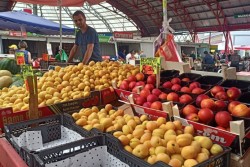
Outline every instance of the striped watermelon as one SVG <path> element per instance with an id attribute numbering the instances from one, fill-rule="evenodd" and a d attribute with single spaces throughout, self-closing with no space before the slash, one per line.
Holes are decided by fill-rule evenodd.
<path id="1" fill-rule="evenodd" d="M 6 58 L 2 58 L 4 59 L 0 60 L 0 70 L 6 70 L 10 71 L 13 75 L 19 73 L 20 73 L 20 65 L 19 67 L 16 63 L 16 60 L 14 59 Z"/>

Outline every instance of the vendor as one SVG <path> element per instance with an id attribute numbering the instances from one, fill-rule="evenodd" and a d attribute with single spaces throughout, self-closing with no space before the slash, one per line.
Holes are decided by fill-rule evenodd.
<path id="1" fill-rule="evenodd" d="M 13 44 L 9 46 L 9 54 L 15 54 L 15 52 L 18 48 L 17 49 L 17 45 Z"/>

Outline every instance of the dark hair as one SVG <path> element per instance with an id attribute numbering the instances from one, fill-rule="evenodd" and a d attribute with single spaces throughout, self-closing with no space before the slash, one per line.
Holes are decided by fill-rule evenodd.
<path id="1" fill-rule="evenodd" d="M 26 48 L 24 49 L 28 48 L 28 46 L 26 42 L 24 41 L 20 41 L 18 45 L 19 48 Z"/>
<path id="2" fill-rule="evenodd" d="M 208 54 L 208 51 L 204 51 L 204 54 Z"/>
<path id="3" fill-rule="evenodd" d="M 74 12 L 73 17 L 75 16 L 82 15 L 84 19 L 85 18 L 86 18 L 84 13 L 82 11 L 78 10 Z"/>

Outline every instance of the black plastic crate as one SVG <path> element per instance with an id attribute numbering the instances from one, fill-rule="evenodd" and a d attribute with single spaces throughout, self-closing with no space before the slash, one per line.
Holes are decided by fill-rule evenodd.
<path id="1" fill-rule="evenodd" d="M 178 79 L 179 77 L 182 81 L 183 78 L 189 78 L 190 79 L 190 83 L 191 82 L 195 81 L 201 77 L 203 77 L 199 74 L 191 73 L 181 73 L 183 74 L 179 75 Z"/>
<path id="2" fill-rule="evenodd" d="M 239 88 L 242 92 L 249 92 L 250 90 L 250 81 L 233 80 L 225 80 L 225 81 L 221 83 L 221 86 L 226 88 L 235 87 Z"/>
<path id="3" fill-rule="evenodd" d="M 203 76 L 199 78 L 197 80 L 195 80 L 201 84 L 213 86 L 218 85 L 222 82 L 223 82 L 223 78 L 222 77 L 214 76 Z"/>
<path id="4" fill-rule="evenodd" d="M 46 164 L 48 164 L 66 159 L 67 158 L 74 156 L 80 153 L 85 152 L 93 148 L 106 145 L 105 144 L 105 136 L 93 136 L 95 137 L 91 137 L 87 138 L 63 145 L 48 149 L 40 151 L 41 152 L 32 153 L 32 155 L 34 158 L 34 160 L 31 166 L 32 167 L 45 167 Z"/>
<path id="5" fill-rule="evenodd" d="M 179 71 L 177 70 L 164 70 L 160 72 L 160 77 L 168 78 L 169 77 L 177 77 L 179 75 Z"/>
<path id="6" fill-rule="evenodd" d="M 238 100 L 239 101 L 245 103 L 250 104 L 250 92 L 245 92 L 247 93 L 243 93 Z"/>
<path id="7" fill-rule="evenodd" d="M 55 115 L 39 119 L 31 120 L 18 123 L 14 124 L 5 125 L 4 127 L 6 139 L 8 140 L 18 153 L 28 165 L 31 165 L 32 161 L 32 157 L 31 155 L 34 151 L 29 150 L 25 147 L 19 147 L 15 141 L 13 140 L 12 135 L 16 137 L 20 136 L 23 132 L 30 131 L 41 131 L 42 136 L 43 140 L 43 144 L 46 143 L 60 139 L 61 139 L 61 125 L 76 132 L 82 136 L 85 137 L 92 136 L 96 134 L 95 130 L 90 132 L 82 128 L 75 125 L 73 119 L 67 114 L 63 114 L 65 115 Z"/>

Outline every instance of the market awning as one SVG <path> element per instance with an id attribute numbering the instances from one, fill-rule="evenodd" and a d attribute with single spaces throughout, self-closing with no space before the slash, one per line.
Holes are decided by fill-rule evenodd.
<path id="1" fill-rule="evenodd" d="M 234 47 L 234 50 L 250 50 L 250 46 L 237 46 L 239 47 Z"/>
<path id="2" fill-rule="evenodd" d="M 21 31 L 21 29 L 25 29 L 28 32 L 30 32 L 45 35 L 59 35 L 60 33 L 60 24 L 51 21 L 35 15 L 20 11 L 12 11 L 8 12 L 0 12 L 0 29 L 9 30 Z M 73 35 L 74 33 L 74 29 L 66 26 L 62 25 L 62 33 L 65 35 Z"/>

